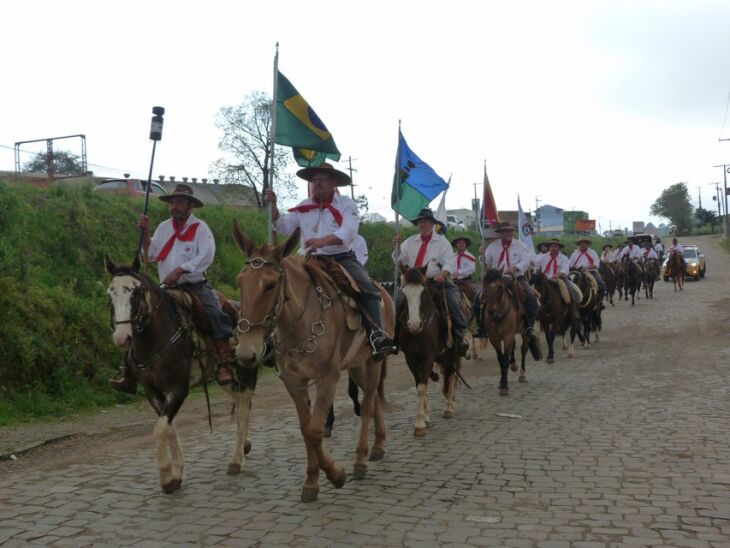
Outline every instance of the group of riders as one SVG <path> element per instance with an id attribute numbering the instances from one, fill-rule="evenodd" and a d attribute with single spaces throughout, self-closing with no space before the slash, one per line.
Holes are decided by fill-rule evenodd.
<path id="1" fill-rule="evenodd" d="M 276 232 L 288 236 L 298 229 L 302 232 L 300 253 L 313 257 L 334 260 L 346 270 L 359 288 L 356 298 L 368 333 L 373 357 L 378 360 L 398 351 L 398 332 L 391 335 L 384 331 L 381 317 L 380 292 L 364 268 L 368 252 L 365 240 L 358 235 L 359 221 L 357 205 L 353 200 L 338 192 L 337 187 L 351 185 L 351 177 L 326 162 L 318 166 L 300 169 L 296 175 L 308 182 L 311 196 L 282 214 L 277 207 L 277 197 L 270 188 L 263 193 L 263 202 L 272 206 L 272 218 Z M 224 386 L 232 381 L 230 365 L 234 358 L 229 342 L 233 328 L 205 274 L 215 256 L 215 240 L 210 228 L 192 212 L 204 205 L 189 185 L 178 184 L 171 193 L 158 197 L 169 204 L 170 218 L 162 222 L 150 238 L 149 221 L 145 214 L 139 217 L 137 224 L 143 233 L 144 261 L 157 263 L 160 280 L 165 286 L 185 289 L 199 299 L 211 323 L 211 335 L 219 363 L 215 380 Z M 485 269 L 492 268 L 513 279 L 519 287 L 525 318 L 525 335 L 535 337 L 534 325 L 539 311 L 539 300 L 528 283 L 530 272 L 541 272 L 549 278 L 561 278 L 571 286 L 568 271 L 579 269 L 595 277 L 602 301 L 606 293 L 606 285 L 598 270 L 600 263 L 615 263 L 626 257 L 638 263 L 661 259 L 664 250 L 659 241 L 655 250 L 648 241 L 641 249 L 632 239 L 615 251 L 607 243 L 600 257 L 590 248 L 591 240 L 584 238 L 578 241 L 578 247 L 569 258 L 561 251 L 565 246 L 557 238 L 542 246 L 537 255 L 522 242 L 512 238 L 516 229 L 509 223 L 501 223 L 496 228 L 498 238 L 490 242 L 484 241 L 479 250 L 479 260 Z M 468 321 L 462 302 L 462 288 L 474 304 L 476 319 L 480 318 L 480 299 L 469 291 L 478 289 L 473 281 L 477 260 L 466 248 L 472 244 L 468 237 L 460 236 L 450 241 L 436 229 L 438 223 L 431 210 L 425 208 L 411 221 L 418 227 L 418 233 L 402 241 L 397 234 L 393 240 L 393 260 L 408 267 L 424 268 L 426 277 L 441 286 L 452 321 L 452 330 L 457 351 L 463 357 L 469 348 L 464 336 Z M 120 378 L 109 380 L 112 388 L 129 393 L 136 393 L 136 381 L 130 363 L 124 363 Z M 672 251 L 683 251 L 675 238 Z M 396 307 L 401 302 L 400 295 L 396 292 Z M 480 325 L 477 336 L 483 336 Z"/>

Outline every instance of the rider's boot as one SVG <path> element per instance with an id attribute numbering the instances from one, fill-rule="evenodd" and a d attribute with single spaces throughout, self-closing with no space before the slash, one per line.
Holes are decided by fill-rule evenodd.
<path id="1" fill-rule="evenodd" d="M 137 393 L 137 381 L 133 374 L 132 366 L 126 362 L 126 357 L 125 362 L 120 369 L 121 379 L 114 378 L 109 380 L 110 387 L 121 392 L 133 395 Z"/>
<path id="2" fill-rule="evenodd" d="M 368 335 L 372 350 L 372 357 L 378 360 L 385 358 L 389 354 L 397 352 L 394 342 L 385 332 L 382 327 L 380 308 L 380 301 L 377 297 L 362 301 L 362 305 L 373 324 L 370 328 Z"/>
<path id="3" fill-rule="evenodd" d="M 229 365 L 233 360 L 233 353 L 229 342 L 227 338 L 213 340 L 219 362 L 219 363 L 216 373 L 216 380 L 218 384 L 222 386 L 230 384 L 233 379 Z"/>
<path id="4" fill-rule="evenodd" d="M 469 344 L 465 340 L 464 335 L 464 331 L 456 327 L 453 328 L 454 339 L 454 343 L 456 347 L 458 355 L 461 357 L 465 357 L 467 353 L 469 348 Z"/>

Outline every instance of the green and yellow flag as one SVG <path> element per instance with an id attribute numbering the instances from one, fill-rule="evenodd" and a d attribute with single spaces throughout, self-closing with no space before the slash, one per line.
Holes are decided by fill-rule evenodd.
<path id="1" fill-rule="evenodd" d="M 277 71 L 277 96 L 276 100 L 277 116 L 275 132 L 275 143 L 283 145 L 292 146 L 294 157 L 298 164 L 305 167 L 319 164 L 328 158 L 337 161 L 341 156 L 332 136 L 324 124 L 307 102 L 282 73 Z"/>

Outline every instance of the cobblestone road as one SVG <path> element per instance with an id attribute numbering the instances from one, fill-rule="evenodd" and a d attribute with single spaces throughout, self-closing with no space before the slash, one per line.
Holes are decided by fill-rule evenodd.
<path id="1" fill-rule="evenodd" d="M 730 306 L 729 261 L 713 240 L 707 240 L 708 278 L 675 295 L 670 284 L 659 283 L 655 301 L 640 300 L 633 309 L 624 302 L 606 311 L 602 342 L 569 361 L 561 350 L 554 365 L 528 361 L 528 384 L 512 380 L 509 398 L 497 396 L 496 365 L 491 349 L 484 360 L 466 365 L 465 376 L 474 389 L 459 388 L 455 420 L 440 419 L 441 403 L 436 387 L 430 387 L 433 425 L 424 439 L 412 437 L 416 389 L 388 390 L 395 409 L 386 415 L 389 438 L 384 461 L 370 464 L 368 478 L 334 490 L 323 478 L 319 501 L 307 504 L 298 501 L 307 463 L 291 403 L 281 388 L 282 407 L 263 416 L 254 409 L 253 449 L 240 476 L 225 475 L 231 439 L 229 430 L 182 437 L 186 455 L 186 482 L 178 493 L 168 497 L 159 492 L 152 448 L 105 455 L 53 470 L 6 472 L 0 479 L 0 544 L 15 546 L 30 544 L 61 546 L 103 545 L 368 546 L 697 546 L 730 546 L 730 463 L 728 405 L 730 343 L 726 337 Z M 351 470 L 357 424 L 347 418 L 345 398 L 338 394 L 338 408 L 344 410 L 327 445 L 339 462 Z"/>

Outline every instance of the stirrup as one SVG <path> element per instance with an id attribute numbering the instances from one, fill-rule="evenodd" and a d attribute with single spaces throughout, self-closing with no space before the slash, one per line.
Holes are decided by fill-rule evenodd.
<path id="1" fill-rule="evenodd" d="M 379 358 L 394 352 L 393 340 L 381 329 L 379 328 L 372 330 L 369 336 L 369 340 L 372 350 L 372 357 Z"/>

